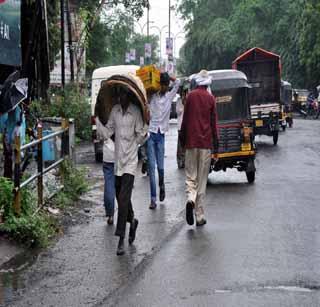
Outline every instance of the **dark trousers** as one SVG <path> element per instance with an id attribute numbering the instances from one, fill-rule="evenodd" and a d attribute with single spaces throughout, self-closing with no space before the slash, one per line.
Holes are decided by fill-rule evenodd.
<path id="1" fill-rule="evenodd" d="M 134 181 L 134 176 L 130 174 L 124 174 L 121 176 L 116 176 L 115 179 L 116 196 L 118 204 L 118 214 L 117 225 L 115 234 L 116 236 L 125 237 L 126 224 L 127 222 L 131 223 L 134 217 L 134 213 L 132 205 L 131 198 Z"/>

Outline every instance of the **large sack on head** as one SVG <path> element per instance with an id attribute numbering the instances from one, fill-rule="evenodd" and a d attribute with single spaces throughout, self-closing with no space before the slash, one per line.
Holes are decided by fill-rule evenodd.
<path id="1" fill-rule="evenodd" d="M 146 92 L 142 82 L 139 78 L 132 74 L 127 74 L 125 75 L 114 75 L 105 81 L 102 82 L 100 90 L 98 94 L 97 101 L 95 108 L 95 114 L 104 125 L 107 123 L 109 116 L 113 106 L 118 103 L 118 93 L 122 86 L 129 90 L 130 94 L 132 103 L 136 104 L 139 108 L 141 112 L 144 122 L 148 124 L 148 109 Z"/>

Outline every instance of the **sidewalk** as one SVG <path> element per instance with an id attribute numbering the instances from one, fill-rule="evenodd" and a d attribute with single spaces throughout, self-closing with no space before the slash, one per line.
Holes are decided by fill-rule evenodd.
<path id="1" fill-rule="evenodd" d="M 39 255 L 37 262 L 19 275 L 17 285 L 18 283 L 19 297 L 16 291 L 12 297 L 5 300 L 12 306 L 90 306 L 107 304 L 109 299 L 115 294 L 133 277 L 138 275 L 151 257 L 170 237 L 185 222 L 180 213 L 184 210 L 184 171 L 177 169 L 175 157 L 176 149 L 176 126 L 173 126 L 166 138 L 166 172 L 165 176 L 166 190 L 166 199 L 163 204 L 159 204 L 157 210 L 153 211 L 149 210 L 149 182 L 148 177 L 143 177 L 139 170 L 135 183 L 133 194 L 133 202 L 136 216 L 139 220 L 139 226 L 137 232 L 137 238 L 133 246 L 129 247 L 126 241 L 126 254 L 120 258 L 116 256 L 117 239 L 114 235 L 115 226 L 107 226 L 104 214 L 104 209 L 102 205 L 103 193 L 103 181 L 101 165 L 89 164 L 91 176 L 94 176 L 97 182 L 89 192 L 81 198 L 81 202 L 87 203 L 90 210 L 87 221 L 81 224 L 70 227 L 67 233 L 51 248 Z"/>

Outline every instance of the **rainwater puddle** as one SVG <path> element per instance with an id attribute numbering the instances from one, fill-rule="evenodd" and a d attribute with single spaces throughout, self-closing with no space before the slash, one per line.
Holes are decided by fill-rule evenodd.
<path id="1" fill-rule="evenodd" d="M 14 298 L 17 294 L 19 290 L 25 288 L 24 281 L 22 277 L 24 270 L 32 265 L 36 260 L 39 254 L 40 250 L 32 250 L 34 251 L 29 251 L 16 257 L 16 258 L 1 266 L 0 271 L 0 306 L 8 304 L 13 301 Z"/>

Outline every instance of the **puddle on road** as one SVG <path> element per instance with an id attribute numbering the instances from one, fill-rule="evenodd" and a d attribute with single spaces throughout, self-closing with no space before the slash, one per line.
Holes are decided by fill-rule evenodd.
<path id="1" fill-rule="evenodd" d="M 0 271 L 0 306 L 7 304 L 13 301 L 19 290 L 25 288 L 24 281 L 22 277 L 22 273 L 35 262 L 41 250 L 36 250 L 30 251 L 30 250 L 18 256 L 17 257 L 1 266 Z"/>

